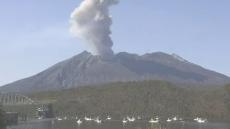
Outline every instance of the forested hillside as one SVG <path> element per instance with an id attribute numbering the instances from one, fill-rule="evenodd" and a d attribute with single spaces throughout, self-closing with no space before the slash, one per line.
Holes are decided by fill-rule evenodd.
<path id="1" fill-rule="evenodd" d="M 210 120 L 218 121 L 229 120 L 230 115 L 229 106 L 230 86 L 215 88 L 181 88 L 169 83 L 161 81 L 145 81 L 141 82 L 115 83 L 100 86 L 86 87 L 80 87 L 75 89 L 60 91 L 44 92 L 34 93 L 29 96 L 37 101 L 49 103 L 50 102 L 54 104 L 55 114 L 63 116 L 68 115 L 102 115 L 107 115 L 109 114 L 118 117 L 128 115 L 139 115 L 143 116 L 148 117 L 155 115 L 163 117 L 180 116 L 189 119 L 196 117 L 202 117 L 207 118 Z"/>

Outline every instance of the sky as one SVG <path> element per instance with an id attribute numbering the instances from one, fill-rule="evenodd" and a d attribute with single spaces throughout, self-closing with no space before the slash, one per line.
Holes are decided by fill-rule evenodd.
<path id="1" fill-rule="evenodd" d="M 112 34 L 112 38 L 114 42 L 113 50 L 117 53 L 123 51 L 140 54 L 162 51 L 170 54 L 175 53 L 188 60 L 204 67 L 230 76 L 230 7 L 230 0 L 120 0 L 119 4 L 112 7 L 111 12 L 113 19 Z M 75 38 L 69 33 L 69 18 L 72 11 L 80 4 L 81 0 L 1 0 L 0 9 L 0 86 L 38 73 L 46 69 L 60 61 L 67 59 L 82 52 L 88 48 L 80 40 Z"/>

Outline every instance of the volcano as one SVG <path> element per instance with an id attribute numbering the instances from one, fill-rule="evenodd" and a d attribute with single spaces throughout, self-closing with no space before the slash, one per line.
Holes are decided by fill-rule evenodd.
<path id="1" fill-rule="evenodd" d="M 194 85 L 204 86 L 211 85 L 223 85 L 230 82 L 230 78 L 224 75 L 204 68 L 198 65 L 192 63 L 175 54 L 168 54 L 160 52 L 150 53 L 142 55 L 132 54 L 124 52 L 119 53 L 110 58 L 104 58 L 100 56 L 95 56 L 85 51 L 82 53 L 55 65 L 42 72 L 35 75 L 31 77 L 20 80 L 2 87 L 0 89 L 3 92 L 32 92 L 45 91 L 65 89 L 74 88 L 81 86 L 98 85 L 107 83 L 118 82 L 138 81 L 147 80 L 163 80 L 183 86 Z"/>

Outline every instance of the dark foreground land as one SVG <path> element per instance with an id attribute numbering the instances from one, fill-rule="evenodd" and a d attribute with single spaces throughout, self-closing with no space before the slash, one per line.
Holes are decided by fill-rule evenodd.
<path id="1" fill-rule="evenodd" d="M 37 104 L 20 106 L 10 106 L 4 107 L 5 110 L 10 111 L 15 111 L 21 114 L 27 114 L 31 119 L 36 117 L 35 109 L 45 103 L 52 103 L 55 116 L 60 116 L 62 117 L 67 116 L 71 117 L 78 116 L 101 116 L 101 117 L 109 115 L 116 118 L 120 118 L 129 115 L 147 117 L 158 116 L 165 118 L 176 116 L 191 120 L 196 117 L 206 118 L 210 121 L 230 121 L 230 86 L 214 87 L 198 87 L 182 88 L 163 81 L 143 81 L 141 82 L 115 83 L 98 86 L 81 87 L 74 89 L 69 89 L 57 91 L 51 91 L 26 94 L 31 98 L 37 102 Z"/>
<path id="2" fill-rule="evenodd" d="M 174 122 L 163 124 L 158 124 L 160 123 L 155 124 L 151 124 L 145 121 L 141 121 L 141 120 L 130 123 L 124 124 L 120 121 L 113 121 L 113 119 L 110 121 L 104 121 L 100 124 L 93 122 L 88 122 L 84 121 L 81 125 L 77 125 L 76 120 L 71 120 L 59 121 L 55 120 L 39 121 L 35 121 L 27 123 L 21 124 L 14 126 L 10 126 L 6 129 L 229 129 L 230 127 L 230 125 L 227 123 L 209 123 L 201 124 L 193 122 Z"/>

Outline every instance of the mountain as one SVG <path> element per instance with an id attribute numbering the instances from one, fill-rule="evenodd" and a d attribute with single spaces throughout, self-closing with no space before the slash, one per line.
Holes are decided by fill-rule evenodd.
<path id="1" fill-rule="evenodd" d="M 230 78 L 222 74 L 209 70 L 197 65 L 190 62 L 175 54 L 170 55 L 165 53 L 159 52 L 148 54 L 142 55 L 130 54 L 125 52 L 119 53 L 114 56 L 110 58 L 104 58 L 100 56 L 94 56 L 87 52 L 84 52 L 80 54 L 69 59 L 59 63 L 40 73 L 31 77 L 21 80 L 15 82 L 4 86 L 0 88 L 1 91 L 6 92 L 26 92 L 45 91 L 52 90 L 65 89 L 89 85 L 95 85 L 113 82 L 142 81 L 140 80 L 164 80 L 182 85 L 222 85 L 230 82 Z"/>

